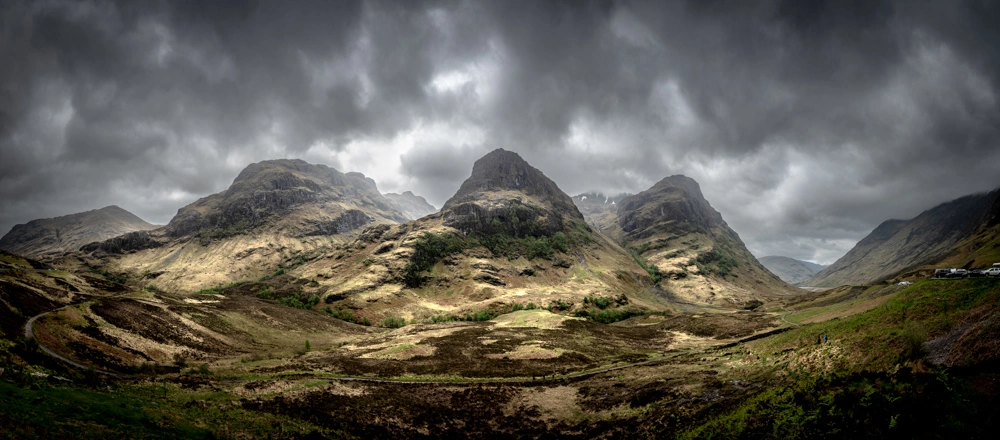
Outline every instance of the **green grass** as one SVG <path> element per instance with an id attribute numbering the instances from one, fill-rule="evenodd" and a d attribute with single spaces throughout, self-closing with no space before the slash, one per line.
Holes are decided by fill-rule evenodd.
<path id="1" fill-rule="evenodd" d="M 127 274 L 121 273 L 116 273 L 110 272 L 103 269 L 95 268 L 90 271 L 99 275 L 100 275 L 109 281 L 120 284 L 124 284 L 127 282 L 128 278 Z"/>
<path id="2" fill-rule="evenodd" d="M 899 363 L 905 362 L 914 356 L 913 348 L 915 343 L 914 336 L 935 337 L 946 333 L 965 318 L 970 310 L 980 308 L 995 308 L 1000 302 L 1000 279 L 970 279 L 966 280 L 924 280 L 900 291 L 880 305 L 864 313 L 841 319 L 806 325 L 785 333 L 751 343 L 755 347 L 765 353 L 775 353 L 780 351 L 814 345 L 820 335 L 828 335 L 830 339 L 837 340 L 849 357 L 842 360 L 837 368 L 847 371 L 860 371 L 865 369 L 884 371 Z"/>
<path id="3" fill-rule="evenodd" d="M 732 438 L 986 438 L 996 429 L 997 402 L 979 391 L 979 374 L 987 380 L 995 380 L 995 370 L 957 369 L 929 369 L 922 362 L 921 344 L 930 338 L 945 334 L 957 325 L 970 319 L 982 322 L 995 320 L 1000 297 L 1000 280 L 973 279 L 957 281 L 921 281 L 895 294 L 881 305 L 855 316 L 802 326 L 793 330 L 745 344 L 754 355 L 759 355 L 763 362 L 734 374 L 767 385 L 706 412 L 707 416 L 681 431 L 679 438 L 727 439 Z M 834 360 L 833 370 L 793 368 L 782 360 L 809 359 Z M 979 337 L 989 340 L 996 338 L 995 327 Z M 816 343 L 821 335 L 829 335 L 830 345 Z M 968 364 L 977 365 L 978 359 L 965 359 Z M 993 353 L 977 353 L 973 356 L 989 356 Z M 836 352 L 841 353 L 837 359 L 829 359 Z"/>
<path id="4" fill-rule="evenodd" d="M 282 416 L 248 411 L 227 404 L 237 397 L 225 393 L 183 390 L 174 385 L 166 384 L 124 385 L 110 391 L 103 387 L 101 391 L 74 387 L 54 387 L 43 383 L 27 388 L 0 379 L 0 433 L 0 439 L 97 438 L 163 439 L 246 438 L 267 438 L 284 432 L 302 435 L 318 429 L 314 425 Z"/>
<path id="5" fill-rule="evenodd" d="M 710 411 L 708 417 L 681 431 L 678 439 L 782 438 L 787 439 L 838 438 L 981 438 L 992 437 L 993 422 L 990 406 L 983 397 L 972 391 L 967 382 L 944 373 L 915 375 L 865 374 L 856 373 L 827 376 L 813 375 L 799 377 L 769 386 L 748 398 L 742 399 L 722 413 Z"/>
<path id="6" fill-rule="evenodd" d="M 636 263 L 640 265 L 650 276 L 653 284 L 658 284 L 662 280 L 663 276 L 659 268 L 654 264 L 650 264 L 644 259 L 640 256 L 639 252 L 633 251 L 632 250 L 631 254 Z"/>

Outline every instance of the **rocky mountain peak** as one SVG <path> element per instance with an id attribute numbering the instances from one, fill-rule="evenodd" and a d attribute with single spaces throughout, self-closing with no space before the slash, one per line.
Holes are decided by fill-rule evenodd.
<path id="1" fill-rule="evenodd" d="M 714 209 L 704 197 L 697 182 L 689 177 L 681 175 L 673 175 L 663 179 L 647 190 L 635 195 L 624 198 L 618 205 L 619 226 L 627 233 L 638 230 L 647 230 L 649 227 L 666 221 L 675 227 L 687 227 L 691 226 L 708 229 L 725 224 L 721 214 Z"/>
<path id="2" fill-rule="evenodd" d="M 582 218 L 572 201 L 554 182 L 528 163 L 516 153 L 502 149 L 497 149 L 477 160 L 474 164 L 471 176 L 463 183 L 457 193 L 446 202 L 442 210 L 450 209 L 462 203 L 476 200 L 484 193 L 506 191 L 513 191 L 537 198 L 559 211 Z"/>
<path id="3" fill-rule="evenodd" d="M 501 232 L 513 236 L 542 236 L 551 235 L 564 229 L 566 221 L 578 221 L 583 224 L 583 217 L 570 198 L 551 180 L 540 171 L 529 164 L 516 153 L 498 148 L 476 161 L 470 177 L 463 183 L 458 191 L 442 208 L 446 225 L 468 233 L 492 234 Z"/>

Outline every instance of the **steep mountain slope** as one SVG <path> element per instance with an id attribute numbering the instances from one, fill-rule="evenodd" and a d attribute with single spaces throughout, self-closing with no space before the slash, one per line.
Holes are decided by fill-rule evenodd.
<path id="1" fill-rule="evenodd" d="M 909 220 L 886 220 L 842 257 L 804 284 L 819 287 L 832 287 L 849 284 L 856 285 L 874 283 L 922 266 L 937 263 L 952 254 L 957 261 L 967 257 L 977 261 L 974 255 L 982 245 L 987 245 L 991 222 L 995 224 L 997 199 L 1000 195 L 1000 189 L 989 193 L 970 195 L 936 206 Z M 979 231 L 980 246 L 965 244 Z M 964 260 L 961 266 L 970 260 Z"/>
<path id="2" fill-rule="evenodd" d="M 587 296 L 619 297 L 617 304 L 643 308 L 664 308 L 648 293 L 649 277 L 622 248 L 586 227 L 583 217 L 571 200 L 557 185 L 515 153 L 497 149 L 475 162 L 471 175 L 439 212 L 402 225 L 377 225 L 366 229 L 356 242 L 301 266 L 293 274 L 317 281 L 302 287 L 308 293 L 317 292 L 332 309 L 352 310 L 375 319 L 391 315 L 412 319 L 468 313 L 518 304 L 545 307 L 556 302 L 561 307 L 580 307 Z"/>
<path id="3" fill-rule="evenodd" d="M 370 224 L 395 224 L 408 218 L 394 203 L 382 196 L 373 180 L 359 173 L 342 173 L 326 166 L 309 164 L 301 160 L 271 160 L 249 165 L 237 177 L 227 190 L 200 199 L 178 210 L 177 214 L 165 227 L 150 231 L 135 232 L 86 245 L 82 250 L 108 269 L 154 279 L 158 286 L 181 290 L 197 290 L 214 285 L 263 275 L 274 270 L 275 266 L 293 254 L 324 250 L 352 239 L 349 234 Z"/>
<path id="4" fill-rule="evenodd" d="M 814 263 L 798 260 L 782 256 L 766 256 L 758 259 L 763 266 L 787 283 L 795 285 L 811 279 L 818 272 L 826 267 Z"/>
<path id="5" fill-rule="evenodd" d="M 34 220 L 26 224 L 17 225 L 0 239 L 0 249 L 28 256 L 40 256 L 78 250 L 82 245 L 96 241 L 102 241 L 126 233 L 153 229 L 157 226 L 146 222 L 133 214 L 117 206 L 109 206 L 103 208 L 54 218 Z"/>
<path id="6" fill-rule="evenodd" d="M 788 294 L 798 292 L 763 267 L 746 248 L 736 232 L 731 229 L 704 197 L 697 182 L 685 176 L 675 175 L 663 179 L 651 188 L 638 194 L 624 198 L 618 203 L 617 218 L 617 231 L 608 231 L 611 236 L 620 235 L 622 244 L 636 254 L 638 260 L 646 261 L 651 272 L 660 272 L 666 281 L 665 288 L 687 301 L 732 306 L 743 306 L 755 300 L 767 299 L 774 295 Z"/>
<path id="7" fill-rule="evenodd" d="M 406 191 L 401 194 L 391 193 L 383 194 L 387 199 L 396 204 L 397 210 L 410 220 L 414 220 L 433 213 L 438 210 L 428 203 L 423 197 L 414 195 L 411 191 Z"/>

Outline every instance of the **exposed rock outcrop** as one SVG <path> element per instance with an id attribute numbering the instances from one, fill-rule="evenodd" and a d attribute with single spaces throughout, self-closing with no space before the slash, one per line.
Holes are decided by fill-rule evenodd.
<path id="1" fill-rule="evenodd" d="M 99 250 L 111 254 L 119 254 L 154 248 L 162 246 L 163 242 L 158 241 L 151 237 L 150 233 L 146 231 L 136 231 L 125 234 L 100 242 L 95 242 L 82 246 L 80 250 L 84 252 L 94 252 Z"/>
<path id="2" fill-rule="evenodd" d="M 549 236 L 566 228 L 566 221 L 576 220 L 583 224 L 583 217 L 570 198 L 552 181 L 522 159 L 518 154 L 498 148 L 475 162 L 471 176 L 461 186 L 457 193 L 447 201 L 442 209 L 444 224 L 468 234 L 473 233 L 484 235 L 503 233 L 516 237 L 539 236 Z"/>

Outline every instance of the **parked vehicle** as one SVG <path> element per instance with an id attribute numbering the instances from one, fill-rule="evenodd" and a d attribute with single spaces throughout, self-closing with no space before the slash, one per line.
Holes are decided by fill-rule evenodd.
<path id="1" fill-rule="evenodd" d="M 998 264 L 995 264 L 984 272 L 987 276 L 993 276 L 1000 277 L 1000 263 L 996 263 Z"/>
<path id="2" fill-rule="evenodd" d="M 971 278 L 980 278 L 988 276 L 986 275 L 984 270 L 977 269 L 973 269 L 968 271 L 968 277 Z"/>
<path id="3" fill-rule="evenodd" d="M 954 269 L 952 273 L 950 274 L 950 278 L 965 278 L 969 276 L 969 271 L 965 269 Z"/>
<path id="4" fill-rule="evenodd" d="M 934 273 L 933 278 L 949 278 L 955 269 L 936 269 Z"/>

